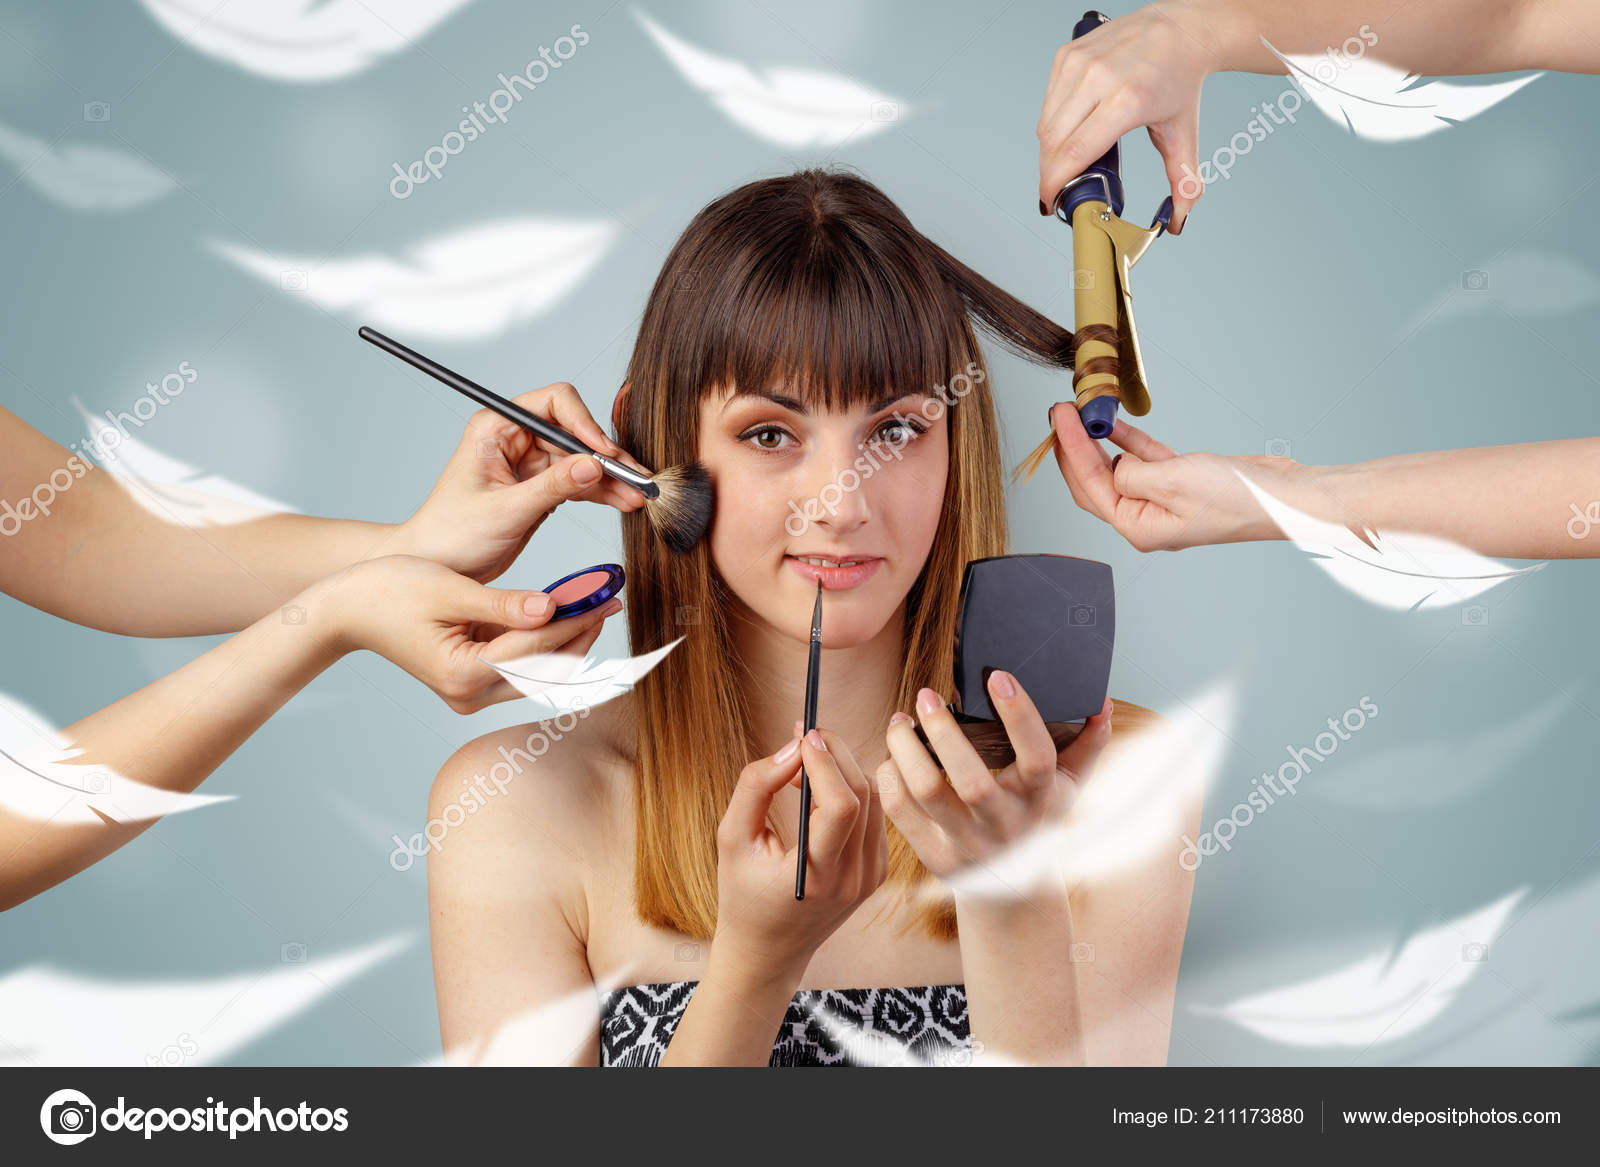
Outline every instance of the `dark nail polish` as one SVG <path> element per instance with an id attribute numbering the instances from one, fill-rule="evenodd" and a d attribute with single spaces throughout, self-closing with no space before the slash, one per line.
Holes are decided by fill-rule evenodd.
<path id="1" fill-rule="evenodd" d="M 1049 210 L 1043 200 L 1041 199 L 1038 204 L 1039 208 L 1039 214 L 1042 216 L 1046 216 L 1049 214 Z"/>
<path id="2" fill-rule="evenodd" d="M 1123 455 L 1122 452 L 1114 456 L 1110 464 L 1110 470 L 1114 473 L 1118 463 Z"/>
<path id="3" fill-rule="evenodd" d="M 1052 403 L 1047 410 L 1047 416 L 1050 428 L 1054 429 L 1053 412 L 1059 403 Z"/>

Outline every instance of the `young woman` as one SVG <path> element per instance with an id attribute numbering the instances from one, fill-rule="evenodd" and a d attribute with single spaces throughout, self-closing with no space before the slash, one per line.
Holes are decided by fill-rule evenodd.
<path id="1" fill-rule="evenodd" d="M 1032 360 L 1067 366 L 1072 337 L 930 243 L 876 187 L 850 174 L 812 170 L 746 185 L 704 208 L 674 247 L 654 287 L 613 419 L 618 443 L 650 467 L 702 460 L 717 486 L 716 518 L 705 542 L 683 557 L 664 549 L 637 515 L 623 516 L 632 652 L 683 640 L 628 696 L 561 723 L 504 730 L 467 745 L 445 764 L 434 786 L 429 815 L 458 823 L 429 863 L 432 938 L 443 1041 L 450 1060 L 588 1064 L 796 1064 L 879 1062 L 1163 1063 L 1192 884 L 1173 847 L 1102 880 L 1068 887 L 1062 857 L 1024 844 L 1053 837 L 1111 734 L 1111 702 L 1059 756 L 1029 698 L 1003 673 L 990 682 L 1018 761 L 999 773 L 985 768 L 946 710 L 961 573 L 969 560 L 1007 551 L 1000 445 L 993 398 L 969 313 Z M 825 591 L 819 730 L 799 738 L 810 618 L 819 579 Z M 793 896 L 801 764 L 813 787 L 806 898 Z M 515 776 L 467 811 L 464 795 L 498 767 Z M 1117 741 L 1152 715 L 1118 702 Z"/>

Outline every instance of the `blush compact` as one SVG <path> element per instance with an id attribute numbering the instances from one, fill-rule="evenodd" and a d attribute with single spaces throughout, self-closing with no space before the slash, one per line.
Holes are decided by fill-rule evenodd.
<path id="1" fill-rule="evenodd" d="M 626 580 L 623 566 L 616 564 L 601 564 L 572 573 L 556 581 L 543 590 L 552 597 L 557 606 L 550 619 L 556 621 L 589 611 L 602 605 L 621 591 Z"/>

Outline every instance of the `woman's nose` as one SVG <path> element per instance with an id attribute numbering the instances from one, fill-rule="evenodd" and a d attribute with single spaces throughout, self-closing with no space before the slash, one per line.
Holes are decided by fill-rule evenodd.
<path id="1" fill-rule="evenodd" d="M 867 522 L 871 516 L 866 479 L 852 457 L 841 451 L 823 462 L 828 466 L 827 474 L 813 484 L 816 504 L 814 511 L 818 524 L 836 532 L 850 531 Z"/>

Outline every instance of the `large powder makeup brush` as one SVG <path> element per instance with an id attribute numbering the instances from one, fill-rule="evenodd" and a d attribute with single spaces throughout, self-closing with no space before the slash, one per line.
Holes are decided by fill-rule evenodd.
<path id="1" fill-rule="evenodd" d="M 592 449 L 584 442 L 555 425 L 366 325 L 358 329 L 361 337 L 567 453 L 593 455 L 605 474 L 638 489 L 647 499 L 646 514 L 661 539 L 672 551 L 682 554 L 692 549 L 707 532 L 714 508 L 714 489 L 706 468 L 697 461 L 649 475 Z"/>

